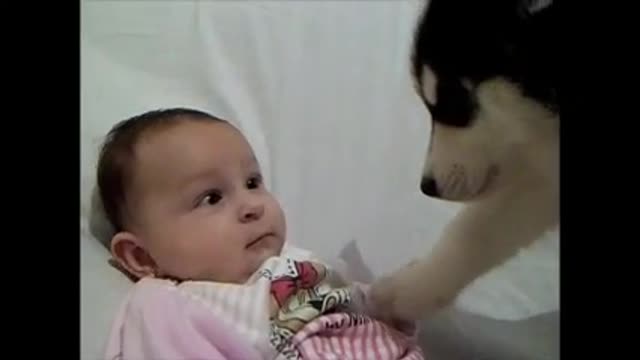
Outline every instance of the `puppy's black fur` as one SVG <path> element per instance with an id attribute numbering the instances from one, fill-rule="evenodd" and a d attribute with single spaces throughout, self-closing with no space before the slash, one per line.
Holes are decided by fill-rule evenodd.
<path id="1" fill-rule="evenodd" d="M 502 77 L 518 85 L 526 95 L 545 105 L 554 112 L 559 112 L 557 53 L 558 36 L 556 32 L 557 6 L 553 3 L 541 9 L 536 9 L 540 2 L 516 0 L 457 0 L 429 2 L 417 25 L 411 65 L 414 77 L 420 90 L 423 68 L 427 64 L 438 76 L 439 81 L 437 91 L 441 100 L 434 106 L 425 102 L 435 120 L 448 125 L 461 127 L 469 125 L 477 108 L 473 93 L 463 87 L 459 80 L 466 78 L 476 85 L 495 77 Z"/>

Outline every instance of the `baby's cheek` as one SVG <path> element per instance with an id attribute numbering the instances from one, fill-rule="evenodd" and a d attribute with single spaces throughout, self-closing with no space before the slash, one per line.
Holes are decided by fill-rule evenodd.
<path id="1" fill-rule="evenodd" d="M 271 256 L 278 256 L 281 254 L 284 244 L 284 237 L 279 237 L 276 241 L 272 250 Z"/>
<path id="2" fill-rule="evenodd" d="M 213 280 L 238 283 L 245 278 L 247 272 L 248 264 L 247 258 L 242 256 L 240 252 L 232 248 L 226 248 L 228 249 L 223 249 L 209 257 L 207 266 Z"/>
<path id="3" fill-rule="evenodd" d="M 220 272 L 219 269 L 224 265 L 220 262 L 226 260 L 223 258 L 221 259 L 217 258 L 216 252 L 193 244 L 184 245 L 174 248 L 173 253 L 167 255 L 167 265 L 173 275 L 182 279 L 191 279 L 210 280 L 211 275 L 216 275 Z"/>
<path id="4" fill-rule="evenodd" d="M 271 220 L 276 229 L 275 229 L 279 234 L 281 239 L 281 243 L 283 243 L 287 236 L 287 221 L 284 212 L 278 203 L 276 202 L 272 211 L 272 218 Z"/>

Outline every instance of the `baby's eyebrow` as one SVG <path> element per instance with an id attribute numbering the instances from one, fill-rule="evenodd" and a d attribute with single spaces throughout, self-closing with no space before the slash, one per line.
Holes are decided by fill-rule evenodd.
<path id="1" fill-rule="evenodd" d="M 220 176 L 218 169 L 206 169 L 206 170 L 195 172 L 187 176 L 180 182 L 182 187 L 186 187 L 190 186 L 199 181 L 206 179 L 218 178 Z"/>
<path id="2" fill-rule="evenodd" d="M 203 170 L 186 175 L 183 179 L 179 181 L 179 185 L 183 187 L 188 187 L 200 181 L 214 179 L 218 179 L 222 177 L 220 169 L 214 168 L 208 168 Z M 244 168 L 259 168 L 259 164 L 254 154 L 249 155 L 242 160 L 241 165 Z"/>
<path id="3" fill-rule="evenodd" d="M 254 154 L 251 154 L 249 157 L 245 158 L 245 159 L 242 164 L 246 167 L 259 167 L 259 163 L 258 163 L 257 159 Z"/>

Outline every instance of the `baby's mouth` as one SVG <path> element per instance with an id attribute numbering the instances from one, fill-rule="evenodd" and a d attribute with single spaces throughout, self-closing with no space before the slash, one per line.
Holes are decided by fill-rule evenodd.
<path id="1" fill-rule="evenodd" d="M 255 239 L 249 242 L 246 246 L 247 249 L 254 246 L 255 245 L 259 244 L 260 242 L 270 236 L 274 236 L 275 234 L 270 232 L 261 235 Z"/>

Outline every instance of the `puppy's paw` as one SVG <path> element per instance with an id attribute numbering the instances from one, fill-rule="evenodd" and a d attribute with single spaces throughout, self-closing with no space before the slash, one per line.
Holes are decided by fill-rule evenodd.
<path id="1" fill-rule="evenodd" d="M 448 304 L 448 297 L 438 295 L 438 288 L 430 288 L 430 283 L 423 272 L 419 262 L 415 261 L 390 275 L 380 278 L 372 284 L 369 294 L 369 302 L 373 316 L 392 324 L 413 322 L 431 315 Z"/>

